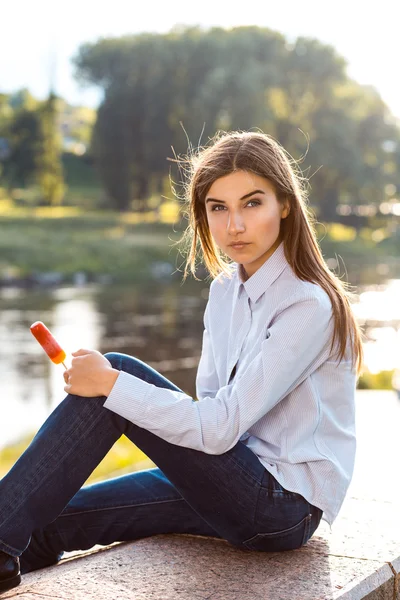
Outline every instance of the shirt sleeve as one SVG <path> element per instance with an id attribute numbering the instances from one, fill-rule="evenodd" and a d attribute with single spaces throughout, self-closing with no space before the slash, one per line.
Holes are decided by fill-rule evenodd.
<path id="1" fill-rule="evenodd" d="M 252 360 L 243 374 L 219 389 L 215 395 L 203 397 L 197 402 L 185 393 L 157 387 L 125 372 L 120 373 L 104 406 L 143 428 L 174 444 L 195 449 L 210 454 L 221 454 L 233 447 L 245 432 L 324 362 L 329 356 L 333 331 L 331 301 L 320 296 L 288 300 L 269 328 L 258 355 Z"/>
<path id="2" fill-rule="evenodd" d="M 202 350 L 197 372 L 196 381 L 196 392 L 198 400 L 202 400 L 207 397 L 214 397 L 217 393 L 220 387 L 219 382 L 209 331 L 209 304 L 208 302 L 204 314 L 204 328 L 202 346 Z"/>

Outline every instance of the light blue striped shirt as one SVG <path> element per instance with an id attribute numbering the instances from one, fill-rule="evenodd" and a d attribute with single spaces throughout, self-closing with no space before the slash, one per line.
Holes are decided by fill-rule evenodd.
<path id="1" fill-rule="evenodd" d="M 231 278 L 222 274 L 211 283 L 209 298 L 204 315 L 203 345 L 196 381 L 198 403 L 187 394 L 157 387 L 127 373 L 120 373 L 104 406 L 171 443 L 213 454 L 225 453 L 240 440 L 247 445 L 284 488 L 302 495 L 312 504 L 323 510 L 323 518 L 331 525 L 342 504 L 352 476 L 355 457 L 355 393 L 356 375 L 347 352 L 345 359 L 339 363 L 332 356 L 330 348 L 333 331 L 332 307 L 329 297 L 318 285 L 298 279 L 287 263 L 282 242 L 271 257 L 246 281 L 241 265 L 236 265 Z"/>

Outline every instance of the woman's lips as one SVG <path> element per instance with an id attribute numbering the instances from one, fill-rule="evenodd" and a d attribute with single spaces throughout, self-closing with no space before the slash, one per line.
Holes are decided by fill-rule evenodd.
<path id="1" fill-rule="evenodd" d="M 245 248 L 251 243 L 232 243 L 234 244 L 230 244 L 230 247 L 236 250 L 240 250 Z"/>

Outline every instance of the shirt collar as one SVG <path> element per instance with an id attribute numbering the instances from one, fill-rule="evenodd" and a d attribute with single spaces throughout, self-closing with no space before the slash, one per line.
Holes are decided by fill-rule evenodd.
<path id="1" fill-rule="evenodd" d="M 255 273 L 251 277 L 244 281 L 244 273 L 243 266 L 239 263 L 237 270 L 237 274 L 239 289 L 242 284 L 252 302 L 256 302 L 260 297 L 278 277 L 288 265 L 284 252 L 284 242 L 282 241 L 275 251 Z"/>

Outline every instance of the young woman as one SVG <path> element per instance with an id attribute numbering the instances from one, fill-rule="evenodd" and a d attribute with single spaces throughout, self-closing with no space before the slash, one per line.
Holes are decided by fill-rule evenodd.
<path id="1" fill-rule="evenodd" d="M 33 442 L 0 483 L 0 591 L 20 583 L 19 560 L 22 574 L 57 562 L 64 552 L 170 532 L 219 537 L 244 550 L 273 551 L 296 549 L 307 543 L 323 518 L 331 525 L 342 504 L 352 475 L 355 451 L 354 402 L 356 380 L 362 365 L 361 335 L 349 304 L 350 295 L 341 281 L 327 268 L 317 243 L 300 175 L 283 148 L 267 134 L 244 132 L 218 134 L 209 146 L 194 155 L 187 190 L 190 247 L 185 272 L 194 272 L 198 247 L 213 279 L 204 318 L 203 347 L 197 375 L 197 402 L 139 359 L 116 353 L 104 355 L 92 350 L 78 350 L 64 375 L 68 394 L 42 426 Z M 80 487 L 122 433 L 126 435 L 153 460 L 158 467 L 88 486 Z"/>

